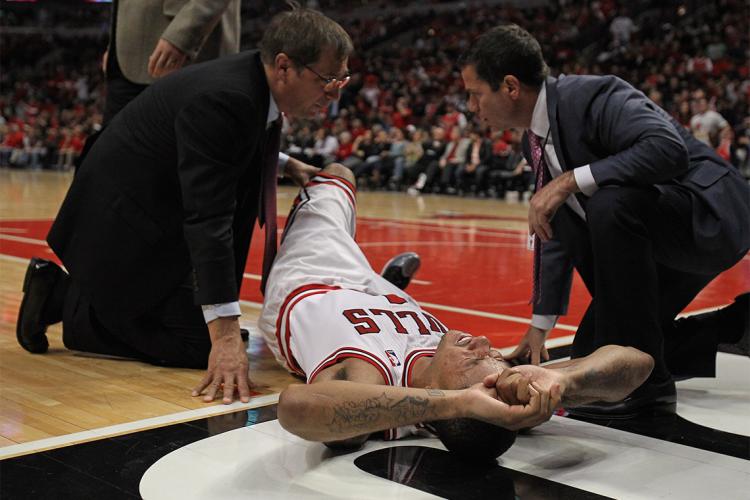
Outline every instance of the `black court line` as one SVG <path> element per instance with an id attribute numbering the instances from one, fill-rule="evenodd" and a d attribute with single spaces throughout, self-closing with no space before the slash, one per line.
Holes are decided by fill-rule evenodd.
<path id="1" fill-rule="evenodd" d="M 102 499 L 139 498 L 139 483 L 146 470 L 158 460 L 171 452 L 196 441 L 232 430 L 276 419 L 276 404 L 264 407 L 251 409 L 133 433 L 36 453 L 0 461 L 0 499 Z"/>
<path id="2" fill-rule="evenodd" d="M 461 500 L 484 500 L 489 499 L 506 500 L 515 500 L 519 498 L 538 499 L 581 500 L 596 500 L 609 498 L 577 488 L 500 466 L 495 463 L 477 464 L 458 457 L 446 451 L 424 446 L 396 446 L 363 454 L 354 460 L 354 464 L 363 471 L 443 498 Z"/>
<path id="3" fill-rule="evenodd" d="M 660 412 L 655 412 L 632 419 L 592 419 L 569 415 L 565 415 L 569 418 L 649 437 L 750 461 L 750 437 L 718 430 L 691 422 L 674 413 Z M 570 355 L 571 345 L 549 349 L 550 360 L 556 360 Z"/>

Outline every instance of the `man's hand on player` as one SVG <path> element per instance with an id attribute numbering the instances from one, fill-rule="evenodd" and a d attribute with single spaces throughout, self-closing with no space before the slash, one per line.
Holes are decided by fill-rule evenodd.
<path id="1" fill-rule="evenodd" d="M 539 365 L 542 360 L 549 361 L 549 354 L 545 346 L 545 342 L 548 331 L 537 328 L 531 325 L 513 353 L 503 356 L 507 360 L 520 358 L 529 359 L 532 364 Z"/>
<path id="2" fill-rule="evenodd" d="M 202 395 L 205 402 L 212 402 L 218 393 L 223 394 L 223 404 L 231 404 L 237 391 L 242 402 L 248 402 L 250 397 L 250 388 L 254 386 L 249 376 L 249 368 L 247 354 L 240 335 L 239 322 L 235 316 L 230 318 L 218 318 L 208 324 L 212 345 L 209 357 L 207 371 L 200 384 L 193 389 L 192 394 L 195 397 Z"/>
<path id="3" fill-rule="evenodd" d="M 296 159 L 290 157 L 287 162 L 284 168 L 284 175 L 290 178 L 299 186 L 305 186 L 311 179 L 314 176 L 320 171 L 320 169 Z"/>

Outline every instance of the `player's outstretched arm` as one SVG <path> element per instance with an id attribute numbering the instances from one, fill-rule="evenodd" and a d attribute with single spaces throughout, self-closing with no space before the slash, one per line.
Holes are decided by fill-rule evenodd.
<path id="1" fill-rule="evenodd" d="M 553 384 L 559 385 L 562 393 L 562 406 L 571 407 L 596 401 L 616 402 L 621 400 L 637 388 L 647 379 L 653 368 L 654 361 L 651 356 L 635 348 L 613 345 L 608 345 L 599 348 L 588 356 L 550 364 L 544 366 L 522 365 L 506 370 L 512 373 L 520 373 L 528 380 L 544 388 L 548 388 Z M 525 401 L 528 397 L 522 384 L 517 387 L 518 380 L 510 377 L 496 381 L 490 376 L 485 381 L 485 386 L 494 387 L 504 400 L 512 404 Z"/>
<path id="2" fill-rule="evenodd" d="M 461 390 L 445 390 L 396 387 L 334 380 L 307 385 L 292 385 L 280 394 L 278 409 L 279 422 L 286 430 L 307 440 L 325 442 L 340 441 L 387 429 L 429 421 L 457 418 L 473 418 L 511 429 L 517 429 L 549 419 L 554 408 L 559 402 L 559 388 L 554 387 L 549 390 L 531 389 L 532 399 L 525 405 L 511 406 L 497 399 L 495 388 L 486 388 L 480 384 Z"/>

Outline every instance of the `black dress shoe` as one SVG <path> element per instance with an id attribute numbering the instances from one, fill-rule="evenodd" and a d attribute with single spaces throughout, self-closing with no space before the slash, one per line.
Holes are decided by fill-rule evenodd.
<path id="1" fill-rule="evenodd" d="M 50 314 L 48 303 L 57 283 L 63 274 L 62 269 L 56 264 L 50 261 L 39 258 L 32 258 L 29 265 L 24 279 L 23 290 L 24 294 L 19 311 L 18 319 L 16 327 L 17 340 L 22 347 L 32 353 L 45 353 L 48 348 L 48 341 L 46 335 L 47 325 L 60 320 L 55 317 L 59 314 Z M 57 321 L 50 319 L 54 316 Z"/>
<path id="2" fill-rule="evenodd" d="M 750 292 L 737 296 L 732 304 L 718 311 L 719 314 L 723 314 L 723 323 L 722 328 L 728 329 L 720 335 L 720 337 L 739 336 L 739 340 L 729 343 L 720 343 L 718 347 L 719 351 L 750 356 Z M 740 336 L 737 332 L 741 332 Z"/>
<path id="3" fill-rule="evenodd" d="M 654 412 L 676 413 L 676 386 L 672 379 L 658 383 L 645 383 L 623 400 L 618 402 L 595 402 L 567 409 L 568 413 L 574 416 L 592 419 L 627 419 Z"/>
<path id="4" fill-rule="evenodd" d="M 415 252 L 407 252 L 398 255 L 389 260 L 385 265 L 381 273 L 384 278 L 402 290 L 406 288 L 419 268 L 421 263 L 420 257 Z"/>
<path id="5" fill-rule="evenodd" d="M 747 355 L 750 356 L 750 292 L 737 296 L 732 304 L 718 310 L 689 316 L 675 320 L 675 326 L 678 336 L 685 337 L 695 335 L 711 335 L 719 341 L 718 351 Z"/>

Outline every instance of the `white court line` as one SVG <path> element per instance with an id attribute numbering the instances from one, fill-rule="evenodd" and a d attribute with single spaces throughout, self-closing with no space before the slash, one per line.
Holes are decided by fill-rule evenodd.
<path id="1" fill-rule="evenodd" d="M 459 247 L 480 247 L 503 248 L 526 248 L 526 237 L 523 240 L 516 243 L 473 242 L 469 241 L 452 242 L 436 241 L 397 241 L 371 242 L 357 243 L 360 248 L 368 247 L 406 246 L 433 246 L 446 247 L 450 246 Z"/>
<path id="2" fill-rule="evenodd" d="M 1 227 L 0 227 L 0 233 L 27 233 L 29 229 L 23 228 Z"/>
<path id="3" fill-rule="evenodd" d="M 247 279 L 259 281 L 261 280 L 261 276 L 256 274 L 247 273 L 243 273 L 243 277 Z M 420 280 L 416 279 L 412 279 L 410 283 L 412 284 L 423 285 L 430 285 L 433 283 L 430 281 Z"/>
<path id="4" fill-rule="evenodd" d="M 251 409 L 278 403 L 279 393 L 254 397 L 247 403 L 236 402 L 229 405 L 222 404 L 155 417 L 59 436 L 4 447 L 0 449 L 0 460 L 81 443 L 135 432 L 218 415 L 234 412 L 240 410 Z"/>
<path id="5" fill-rule="evenodd" d="M 387 226 L 399 225 L 407 229 L 411 228 L 413 229 L 428 230 L 440 233 L 466 234 L 502 238 L 526 238 L 528 233 L 521 230 L 497 230 L 500 231 L 507 231 L 507 233 L 503 232 L 492 232 L 481 229 L 468 228 L 465 226 L 453 226 L 449 225 L 441 226 L 434 226 L 416 223 L 401 223 L 397 221 L 370 221 L 369 224 Z"/>
<path id="6" fill-rule="evenodd" d="M 45 246 L 47 246 L 47 242 L 45 240 L 41 240 L 23 237 L 5 234 L 0 234 L 0 239 L 19 242 Z"/>

